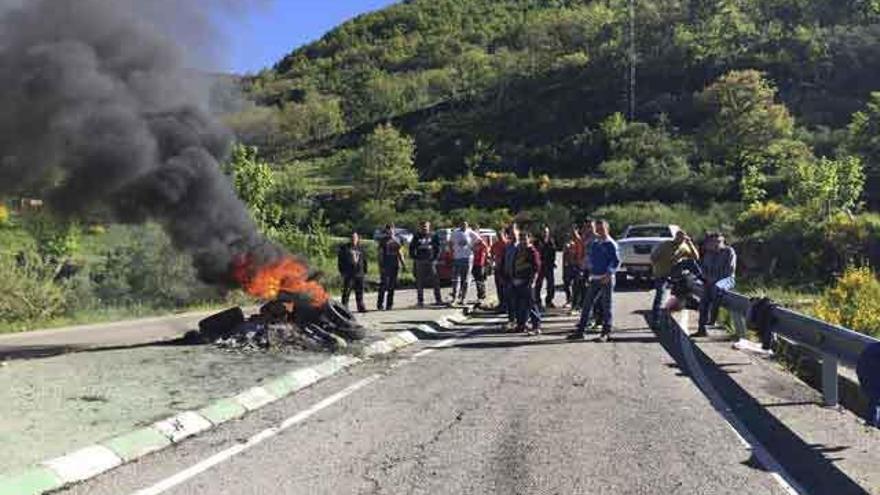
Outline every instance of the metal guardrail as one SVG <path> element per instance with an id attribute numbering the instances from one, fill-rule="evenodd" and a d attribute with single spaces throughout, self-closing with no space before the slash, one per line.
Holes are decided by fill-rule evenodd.
<path id="1" fill-rule="evenodd" d="M 838 368 L 841 362 L 855 368 L 862 353 L 868 346 L 880 343 L 878 339 L 783 308 L 775 308 L 772 313 L 774 322 L 770 330 L 774 333 L 805 347 L 820 355 L 822 368 L 821 377 L 823 398 L 826 406 L 835 406 L 839 403 L 838 376 Z M 741 338 L 745 338 L 747 326 L 747 317 L 753 304 L 748 297 L 732 292 L 725 292 L 721 300 L 721 305 L 731 313 L 737 334 Z M 703 297 L 703 287 L 698 283 L 693 292 L 700 297 Z"/>

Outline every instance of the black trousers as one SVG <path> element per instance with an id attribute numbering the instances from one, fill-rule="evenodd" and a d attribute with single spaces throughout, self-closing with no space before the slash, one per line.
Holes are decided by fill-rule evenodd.
<path id="1" fill-rule="evenodd" d="M 347 307 L 349 304 L 351 292 L 354 291 L 356 303 L 358 311 L 365 311 L 366 309 L 364 302 L 364 286 L 365 278 L 362 276 L 343 276 L 342 303 Z"/>
<path id="2" fill-rule="evenodd" d="M 546 296 L 544 300 L 547 306 L 552 303 L 555 296 L 556 289 L 555 280 L 555 268 L 548 268 L 546 269 L 542 269 L 538 277 L 534 290 L 536 303 L 540 303 L 542 299 L 541 294 L 543 286 L 546 284 Z"/>
<path id="3" fill-rule="evenodd" d="M 399 274 L 399 266 L 397 266 L 382 268 L 381 275 L 380 285 L 378 293 L 378 309 L 392 309 L 394 302 L 394 295 L 397 287 Z"/>
<path id="4" fill-rule="evenodd" d="M 474 279 L 478 295 L 478 299 L 481 301 L 485 300 L 487 296 L 486 283 L 487 278 L 485 266 L 474 266 L 472 269 L 472 275 Z"/>

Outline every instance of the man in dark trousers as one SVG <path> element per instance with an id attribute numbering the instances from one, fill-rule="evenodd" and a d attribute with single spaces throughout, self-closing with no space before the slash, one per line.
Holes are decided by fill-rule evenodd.
<path id="1" fill-rule="evenodd" d="M 600 341 L 605 342 L 609 340 L 612 329 L 613 319 L 613 297 L 615 285 L 615 275 L 620 265 L 619 249 L 615 240 L 611 237 L 608 221 L 601 220 L 595 223 L 596 229 L 596 235 L 587 247 L 587 256 L 589 267 L 589 275 L 583 310 L 575 331 L 568 337 L 573 340 L 579 340 L 584 338 L 586 330 L 594 316 L 593 311 L 597 301 L 601 301 L 602 306 L 602 330 L 600 336 Z"/>
<path id="2" fill-rule="evenodd" d="M 348 308 L 351 291 L 354 289 L 357 309 L 361 313 L 367 312 L 364 302 L 364 283 L 368 270 L 368 264 L 367 257 L 360 243 L 360 239 L 357 232 L 351 233 L 351 242 L 340 246 L 338 254 L 338 270 L 343 280 L 342 303 Z"/>
<path id="3" fill-rule="evenodd" d="M 557 244 L 551 233 L 550 227 L 545 225 L 542 232 L 542 235 L 536 247 L 540 255 L 541 261 L 541 266 L 535 286 L 535 303 L 540 305 L 542 301 L 541 294 L 545 282 L 547 293 L 544 301 L 547 307 L 555 307 L 553 302 L 555 295 L 556 288 L 555 283 L 555 270 L 557 266 L 556 262 Z"/>
<path id="4" fill-rule="evenodd" d="M 398 281 L 399 273 L 400 269 L 404 266 L 403 249 L 403 244 L 401 240 L 396 237 L 394 224 L 389 224 L 385 226 L 385 232 L 379 244 L 380 287 L 379 287 L 377 308 L 381 311 L 384 309 L 389 311 L 393 309 L 394 299 L 394 295 Z"/>
<path id="5" fill-rule="evenodd" d="M 527 233 L 521 233 L 514 228 L 513 239 L 506 252 L 504 263 L 506 277 L 509 281 L 508 304 L 512 305 L 516 331 L 529 334 L 541 335 L 540 320 L 536 307 L 534 285 L 541 268 L 540 254 L 531 241 L 531 236 Z M 531 319 L 532 329 L 527 331 L 526 324 Z"/>
<path id="6" fill-rule="evenodd" d="M 424 290 L 427 285 L 433 287 L 435 303 L 439 306 L 442 302 L 439 277 L 437 271 L 437 264 L 440 251 L 440 240 L 438 235 L 432 231 L 430 222 L 422 222 L 419 230 L 413 238 L 409 246 L 409 254 L 413 261 L 417 292 L 417 303 L 419 307 L 424 306 Z"/>

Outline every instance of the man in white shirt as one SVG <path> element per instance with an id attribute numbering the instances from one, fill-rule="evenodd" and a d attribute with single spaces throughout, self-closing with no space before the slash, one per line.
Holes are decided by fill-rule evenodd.
<path id="1" fill-rule="evenodd" d="M 452 275 L 452 300 L 453 304 L 457 301 L 459 305 L 463 305 L 466 298 L 473 261 L 474 255 L 474 246 L 479 240 L 479 235 L 471 229 L 467 221 L 463 221 L 459 229 L 455 230 L 452 234 L 450 240 L 450 247 L 452 251 L 453 258 Z"/>

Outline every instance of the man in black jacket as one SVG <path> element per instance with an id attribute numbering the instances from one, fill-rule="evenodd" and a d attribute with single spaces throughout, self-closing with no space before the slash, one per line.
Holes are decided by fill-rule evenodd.
<path id="1" fill-rule="evenodd" d="M 364 303 L 364 283 L 366 275 L 368 271 L 368 263 L 366 254 L 361 246 L 358 233 L 354 232 L 351 236 L 351 242 L 340 247 L 338 254 L 338 266 L 339 272 L 343 280 L 342 303 L 348 308 L 351 290 L 354 289 L 356 301 L 358 311 L 362 313 L 366 312 L 366 307 Z"/>
<path id="2" fill-rule="evenodd" d="M 439 277 L 437 271 L 437 263 L 440 252 L 440 243 L 439 236 L 431 231 L 431 222 L 423 222 L 409 245 L 409 253 L 414 263 L 414 273 L 416 280 L 418 307 L 424 306 L 424 289 L 429 284 L 433 287 L 435 302 L 439 306 L 442 302 Z"/>
<path id="3" fill-rule="evenodd" d="M 541 237 L 536 246 L 540 255 L 541 261 L 541 268 L 535 286 L 535 302 L 540 305 L 542 301 L 541 294 L 545 281 L 546 283 L 546 296 L 544 301 L 548 307 L 555 307 L 553 303 L 556 291 L 555 276 L 557 250 L 557 244 L 548 226 L 544 226 Z"/>

